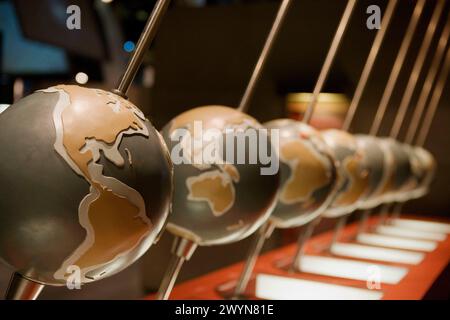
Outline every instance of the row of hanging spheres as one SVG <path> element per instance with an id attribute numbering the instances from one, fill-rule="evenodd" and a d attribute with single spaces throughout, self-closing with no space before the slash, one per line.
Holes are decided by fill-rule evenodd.
<path id="1" fill-rule="evenodd" d="M 401 143 L 393 139 L 362 135 L 352 135 L 345 131 L 332 129 L 319 132 L 305 123 L 289 119 L 279 119 L 263 124 L 234 107 L 210 106 L 194 108 L 175 117 L 159 133 L 137 107 L 116 90 L 109 92 L 70 85 L 58 85 L 32 94 L 15 103 L 0 115 L 0 147 L 3 151 L 0 172 L 0 259 L 28 281 L 44 285 L 64 286 L 75 268 L 80 272 L 82 284 L 99 280 L 123 270 L 145 253 L 165 229 L 178 237 L 199 245 L 209 246 L 235 242 L 246 238 L 269 220 L 277 228 L 289 228 L 303 225 L 319 216 L 338 217 L 361 208 L 373 208 L 383 203 L 402 202 L 425 195 L 435 171 L 435 160 L 427 150 Z M 189 134 L 200 120 L 204 128 L 218 129 L 225 135 L 231 132 L 266 128 L 280 130 L 280 140 L 278 153 L 280 170 L 270 175 L 261 175 L 264 163 L 246 164 L 221 162 L 205 164 L 172 164 L 170 153 L 175 146 L 172 137 L 182 129 Z M 245 144 L 247 160 L 258 150 Z M 203 152 L 195 149 L 188 152 Z"/>
<path id="2" fill-rule="evenodd" d="M 202 121 L 206 127 L 215 126 L 224 131 L 229 128 L 262 128 L 255 119 L 232 108 L 216 106 L 195 108 L 176 117 L 162 130 L 162 137 L 136 106 L 115 94 L 96 89 L 61 85 L 34 93 L 11 106 L 0 118 L 0 145 L 2 149 L 0 207 L 0 258 L 29 280 L 48 285 L 65 285 L 69 267 L 75 265 L 82 270 L 83 283 L 95 281 L 114 274 L 127 267 L 147 251 L 166 225 L 170 232 L 202 245 L 223 244 L 240 240 L 250 235 L 269 218 L 279 228 L 296 227 L 318 216 L 337 217 L 358 209 L 375 207 L 382 203 L 402 202 L 425 195 L 434 173 L 435 163 L 433 156 L 423 148 L 406 145 L 392 139 L 352 134 L 334 129 L 320 132 L 303 123 L 288 119 L 273 120 L 264 125 L 268 128 L 280 130 L 280 172 L 273 175 L 260 175 L 261 164 L 214 164 L 203 166 L 184 164 L 172 166 L 168 150 L 173 142 L 169 137 L 176 128 L 190 129 L 195 121 Z M 247 153 L 255 149 L 247 147 Z"/>

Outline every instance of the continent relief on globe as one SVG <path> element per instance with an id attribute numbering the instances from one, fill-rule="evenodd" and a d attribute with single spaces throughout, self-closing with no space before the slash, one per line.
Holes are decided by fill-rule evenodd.
<path id="1" fill-rule="evenodd" d="M 355 204 L 363 195 L 367 189 L 369 184 L 369 169 L 362 167 L 362 156 L 357 153 L 352 156 L 346 157 L 343 162 L 344 171 L 348 178 L 348 182 L 344 190 L 341 190 L 338 194 L 338 196 L 335 201 L 334 206 L 346 206 Z"/>
<path id="2" fill-rule="evenodd" d="M 122 98 L 105 91 L 74 86 L 58 85 L 41 92 L 59 93 L 60 97 L 53 111 L 53 119 L 56 131 L 55 150 L 78 175 L 85 179 L 90 186 L 89 192 L 80 203 L 78 211 L 80 224 L 86 231 L 86 238 L 63 263 L 53 276 L 57 279 L 66 279 L 69 266 L 79 267 L 84 281 L 94 280 L 102 276 L 103 272 L 96 272 L 134 249 L 152 229 L 152 224 L 147 215 L 144 201 L 140 193 L 117 179 L 103 175 L 103 166 L 98 163 L 102 153 L 104 157 L 119 167 L 124 167 L 125 161 L 119 151 L 119 146 L 124 135 L 141 135 L 148 138 L 149 133 L 145 123 L 145 117 L 134 105 Z"/>
<path id="3" fill-rule="evenodd" d="M 208 170 L 196 176 L 187 178 L 186 183 L 189 192 L 186 200 L 192 201 L 207 202 L 208 205 L 213 215 L 219 217 L 226 213 L 235 204 L 235 188 L 234 183 L 239 183 L 240 177 L 239 171 L 234 165 L 229 163 L 221 164 L 216 163 L 210 164 L 200 164 L 192 163 L 193 166 L 203 171 Z M 256 128 L 260 127 L 259 123 L 252 118 L 231 108 L 219 106 L 210 106 L 206 107 L 201 107 L 185 112 L 173 119 L 170 125 L 169 134 L 171 135 L 178 129 L 182 128 L 188 130 L 191 137 L 195 137 L 194 122 L 201 122 L 203 131 L 214 128 L 219 130 L 225 133 L 225 129 L 239 129 L 244 130 L 251 127 Z M 190 143 L 182 144 L 187 147 L 183 152 L 184 155 L 200 154 L 203 150 L 188 150 L 191 145 Z M 201 147 L 204 149 L 208 146 L 205 142 Z M 215 170 L 209 170 L 212 168 L 218 168 Z"/>
<path id="4" fill-rule="evenodd" d="M 331 176 L 329 165 L 320 153 L 316 151 L 313 147 L 303 141 L 293 140 L 282 144 L 280 151 L 280 158 L 284 163 L 288 164 L 291 170 L 290 175 L 281 190 L 279 200 L 285 204 L 292 204 L 304 202 L 306 206 L 313 193 L 317 190 L 325 186 L 330 182 Z"/>

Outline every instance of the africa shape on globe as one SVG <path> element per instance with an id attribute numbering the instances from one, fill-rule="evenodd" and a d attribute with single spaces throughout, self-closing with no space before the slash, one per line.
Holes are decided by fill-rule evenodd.
<path id="1" fill-rule="evenodd" d="M 217 133 L 232 132 L 243 132 L 249 128 L 254 128 L 260 125 L 250 117 L 247 117 L 241 113 L 235 112 L 233 117 L 228 117 L 228 119 L 219 124 L 212 121 L 203 121 L 200 123 L 197 118 L 186 116 L 177 118 L 173 121 L 169 130 L 170 135 L 174 134 L 178 128 L 184 128 L 188 130 L 189 134 L 184 134 L 181 139 L 180 143 L 182 156 L 188 161 L 192 162 L 193 167 L 206 172 L 190 177 L 186 180 L 186 184 L 189 191 L 188 200 L 195 201 L 206 201 L 208 204 L 214 216 L 220 216 L 224 214 L 234 205 L 236 192 L 234 184 L 240 182 L 240 175 L 238 169 L 231 163 L 227 163 L 219 153 L 217 141 L 214 137 L 205 138 L 208 130 L 215 129 Z M 209 162 L 199 158 L 205 154 L 205 149 L 210 148 L 215 148 L 217 158 L 210 157 Z M 212 107 L 212 113 L 219 114 L 222 112 L 221 107 Z M 195 128 L 201 124 L 202 128 Z M 212 168 L 217 168 L 214 170 L 208 170 Z M 196 157 L 201 161 L 196 161 Z"/>
<path id="2" fill-rule="evenodd" d="M 228 243 L 245 238 L 255 230 L 267 219 L 276 203 L 276 197 L 279 183 L 278 154 L 267 131 L 253 118 L 233 108 L 213 105 L 191 109 L 180 114 L 171 120 L 161 131 L 170 152 L 174 165 L 174 189 L 172 209 L 167 228 L 171 233 L 203 245 L 214 245 Z M 252 197 L 245 196 L 251 189 Z"/>
<path id="3" fill-rule="evenodd" d="M 97 89 L 91 89 L 75 86 L 59 85 L 35 93 L 21 100 L 2 114 L 2 134 L 8 131 L 9 137 L 0 137 L 0 144 L 7 153 L 4 158 L 12 161 L 0 164 L 1 184 L 0 208 L 2 208 L 0 232 L 0 258 L 26 276 L 36 281 L 51 284 L 64 284 L 75 270 L 79 270 L 81 283 L 90 282 L 115 273 L 128 266 L 145 252 L 162 229 L 168 214 L 172 189 L 172 167 L 168 152 L 159 134 L 138 108 L 128 101 L 112 93 Z M 12 194 L 27 192 L 34 186 L 34 192 L 27 197 L 39 205 L 14 202 Z M 11 255 L 5 242 L 8 235 L 17 248 L 16 254 Z M 11 180 L 12 172 L 16 172 L 20 179 L 6 187 L 6 182 Z M 33 167 L 39 167 L 44 177 L 40 179 Z M 34 140 L 21 139 L 22 135 L 34 136 Z"/>

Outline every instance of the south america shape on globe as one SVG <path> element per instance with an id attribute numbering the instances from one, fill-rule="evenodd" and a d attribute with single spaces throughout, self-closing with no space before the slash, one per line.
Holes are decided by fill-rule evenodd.
<path id="1" fill-rule="evenodd" d="M 0 138 L 0 147 L 7 150 L 11 163 L 0 167 L 2 192 L 5 188 L 5 182 L 12 180 L 10 172 L 15 171 L 24 181 L 11 183 L 9 196 L 13 198 L 12 191 L 18 194 L 35 186 L 39 204 L 33 211 L 29 206 L 8 200 L 8 195 L 0 196 L 1 219 L 10 231 L 5 236 L 15 230 L 16 234 L 12 241 L 24 253 L 13 258 L 4 244 L 4 238 L 0 235 L 0 257 L 32 280 L 56 285 L 65 283 L 72 266 L 76 266 L 81 272 L 81 283 L 93 281 L 113 274 L 128 266 L 143 254 L 153 242 L 165 223 L 170 205 L 170 198 L 172 191 L 172 167 L 167 150 L 159 134 L 132 103 L 114 94 L 102 90 L 62 85 L 37 92 L 14 105 L 1 116 L 2 130 L 8 136 Z M 31 135 L 35 140 L 25 140 L 19 136 L 19 128 L 23 134 Z M 34 176 L 39 173 L 46 176 L 40 181 Z M 17 128 L 12 129 L 7 124 L 15 121 Z M 36 167 L 43 167 L 35 172 L 29 172 Z M 9 214 L 16 209 L 16 218 Z M 27 170 L 20 169 L 20 165 L 25 166 Z M 14 137 L 18 143 L 12 143 Z"/>

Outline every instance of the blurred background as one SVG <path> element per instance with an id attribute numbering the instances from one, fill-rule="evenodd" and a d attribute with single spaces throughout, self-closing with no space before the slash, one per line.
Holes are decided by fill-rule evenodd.
<path id="1" fill-rule="evenodd" d="M 142 110 L 159 130 L 174 116 L 193 107 L 213 104 L 235 106 L 239 101 L 268 32 L 279 4 L 278 0 L 174 0 L 161 26 L 160 30 L 130 91 L 130 100 Z M 33 91 L 61 83 L 70 83 L 106 89 L 113 88 L 121 75 L 155 1 L 149 0 L 39 0 L 0 0 L 0 104 L 10 104 Z M 295 93 L 312 91 L 336 28 L 346 4 L 345 0 L 299 0 L 294 2 L 250 106 L 249 113 L 261 122 L 288 116 L 301 117 L 304 101 Z M 134 299 L 156 290 L 169 259 L 172 237 L 167 234 L 140 261 L 122 273 L 100 282 L 84 286 L 82 290 L 70 291 L 65 288 L 46 288 L 40 298 L 63 299 Z M 351 99 L 376 32 L 366 27 L 367 7 L 374 4 L 379 5 L 383 12 L 387 2 L 383 0 L 361 0 L 358 4 L 332 70 L 324 91 L 344 95 L 347 100 Z M 450 163 L 450 86 L 447 82 L 426 146 L 437 157 L 439 172 L 427 197 L 406 203 L 405 212 L 449 217 L 450 209 L 449 191 Z M 352 132 L 367 133 L 372 121 L 416 1 L 400 1 L 352 127 Z M 200 248 L 192 260 L 187 263 L 180 276 L 182 281 L 233 263 L 243 259 L 248 245 L 246 241 L 217 248 Z M 435 0 L 428 0 L 422 17 L 382 127 L 382 134 L 388 133 L 435 4 Z M 343 99 L 338 107 L 320 109 L 314 123 L 320 127 L 340 126 L 348 104 Z M 66 27 L 67 7 L 74 4 L 81 8 L 81 30 L 70 30 Z M 265 251 L 295 240 L 295 231 L 278 231 L 266 245 Z M 11 271 L 1 265 L 0 270 L 0 292 L 4 293 Z M 438 41 L 435 36 L 424 69 L 428 70 L 432 55 Z M 323 221 L 316 232 L 332 228 L 335 221 Z M 413 101 L 413 106 L 425 78 L 423 71 Z M 445 18 L 441 20 L 436 33 L 440 34 Z M 405 123 L 409 122 L 410 112 Z"/>

